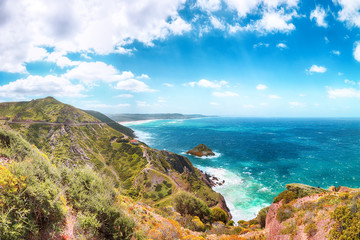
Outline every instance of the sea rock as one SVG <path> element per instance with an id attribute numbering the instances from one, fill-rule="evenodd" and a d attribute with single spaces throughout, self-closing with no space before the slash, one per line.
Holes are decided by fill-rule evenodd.
<path id="1" fill-rule="evenodd" d="M 213 156 L 215 155 L 211 149 L 204 144 L 200 144 L 194 148 L 193 149 L 186 152 L 188 154 L 189 154 L 200 157 L 207 156 L 205 157 L 209 156 Z"/>

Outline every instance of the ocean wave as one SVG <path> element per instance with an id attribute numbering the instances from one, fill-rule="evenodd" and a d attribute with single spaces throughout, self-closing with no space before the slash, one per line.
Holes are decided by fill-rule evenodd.
<path id="1" fill-rule="evenodd" d="M 213 188 L 215 191 L 221 193 L 224 197 L 232 215 L 235 222 L 239 220 L 250 220 L 257 216 L 257 213 L 264 207 L 269 205 L 269 203 L 260 198 L 256 196 L 256 192 L 264 192 L 268 193 L 270 190 L 257 182 L 255 179 L 247 175 L 243 176 L 239 174 L 224 168 L 205 167 L 200 165 L 196 165 L 197 168 L 214 176 L 220 180 L 218 182 L 226 181 L 220 186 L 218 185 Z"/>
<path id="2" fill-rule="evenodd" d="M 138 130 L 135 130 L 135 134 L 137 139 L 142 142 L 146 143 L 147 145 L 151 145 L 153 140 L 154 140 L 154 138 L 150 133 Z"/>

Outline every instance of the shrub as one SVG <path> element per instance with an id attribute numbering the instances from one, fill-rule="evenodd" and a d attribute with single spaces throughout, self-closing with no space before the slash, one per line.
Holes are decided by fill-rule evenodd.
<path id="1" fill-rule="evenodd" d="M 352 213 L 350 208 L 346 206 L 338 206 L 335 210 L 331 215 L 332 220 L 336 221 L 335 222 L 331 231 L 330 232 L 330 239 L 359 239 L 360 235 L 360 224 L 359 226 L 360 218 L 360 212 Z"/>
<path id="2" fill-rule="evenodd" d="M 275 203 L 280 202 L 283 198 L 285 203 L 286 204 L 296 199 L 297 197 L 296 193 L 293 192 L 288 190 L 285 190 L 276 197 L 274 198 L 273 203 Z"/>
<path id="3" fill-rule="evenodd" d="M 176 221 L 172 220 L 164 220 L 162 223 L 155 228 L 150 231 L 148 235 L 148 238 L 155 240 L 167 240 L 180 239 L 181 237 L 181 228 L 179 224 Z"/>
<path id="4" fill-rule="evenodd" d="M 266 221 L 266 217 L 269 209 L 269 207 L 264 207 L 266 208 L 261 209 L 258 214 L 256 220 L 257 218 L 257 221 L 261 228 L 265 228 Z"/>
<path id="5" fill-rule="evenodd" d="M 200 217 L 195 216 L 191 221 L 192 225 L 190 229 L 194 231 L 203 231 L 205 230 L 205 226 L 203 222 L 198 218 Z"/>
<path id="6" fill-rule="evenodd" d="M 313 223 L 309 223 L 311 224 L 307 224 L 304 229 L 305 234 L 306 233 L 308 237 L 312 237 L 317 233 L 317 229 L 315 224 Z"/>
<path id="7" fill-rule="evenodd" d="M 100 236 L 110 239 L 130 239 L 135 227 L 133 220 L 126 216 L 120 209 L 113 206 L 115 199 L 117 195 L 110 180 L 104 177 L 101 177 L 88 167 L 84 167 L 75 169 L 68 173 L 67 179 L 69 179 L 67 193 L 71 202 L 76 210 L 87 212 L 97 216 L 97 219 L 102 225 L 97 229 Z"/>
<path id="8" fill-rule="evenodd" d="M 227 213 L 222 209 L 219 207 L 215 207 L 212 209 L 212 213 L 213 217 L 212 220 L 215 221 L 220 221 L 226 223 L 227 223 L 228 217 Z"/>
<path id="9" fill-rule="evenodd" d="M 235 224 L 236 223 L 232 220 L 231 219 L 228 223 L 228 226 L 234 226 Z"/>
<path id="10" fill-rule="evenodd" d="M 189 215 L 194 216 L 198 216 L 202 222 L 207 222 L 211 220 L 212 216 L 211 210 L 209 208 L 204 202 L 190 193 L 186 192 L 178 192 L 174 197 L 174 206 L 176 210 L 177 211 L 183 216 Z"/>
<path id="11" fill-rule="evenodd" d="M 280 207 L 277 214 L 277 220 L 280 222 L 282 222 L 292 217 L 293 215 L 293 209 L 291 205 L 284 205 Z"/>

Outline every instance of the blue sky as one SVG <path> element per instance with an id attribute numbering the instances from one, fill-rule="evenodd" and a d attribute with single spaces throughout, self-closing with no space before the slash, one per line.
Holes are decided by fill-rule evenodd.
<path id="1" fill-rule="evenodd" d="M 51 95 L 62 101 L 83 109 L 92 109 L 107 113 L 147 113 L 172 112 L 235 116 L 280 117 L 360 117 L 360 0 L 307 1 L 291 0 L 136 0 L 48 1 L 44 0 L 16 1 L 0 1 L 0 101 L 22 101 Z"/>

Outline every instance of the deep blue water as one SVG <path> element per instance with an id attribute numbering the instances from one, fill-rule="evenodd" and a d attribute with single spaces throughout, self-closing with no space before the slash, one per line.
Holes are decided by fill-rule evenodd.
<path id="1" fill-rule="evenodd" d="M 240 118 L 207 118 L 205 119 L 177 120 L 160 120 L 126 125 L 137 131 L 138 138 L 154 148 L 164 149 L 181 154 L 201 143 L 205 144 L 217 153 L 216 157 L 204 159 L 186 155 L 195 166 L 226 181 L 224 185 L 216 187 L 215 190 L 223 194 L 231 210 L 234 220 L 253 218 L 261 208 L 270 204 L 275 196 L 285 189 L 285 184 L 296 182 L 326 188 L 332 185 L 338 186 L 343 185 L 350 187 L 360 187 L 360 119 L 262 119 Z"/>

